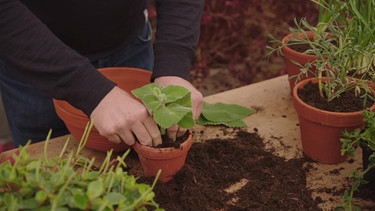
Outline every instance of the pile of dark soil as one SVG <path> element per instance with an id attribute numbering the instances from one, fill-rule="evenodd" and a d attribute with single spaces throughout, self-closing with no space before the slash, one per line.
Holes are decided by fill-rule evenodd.
<path id="1" fill-rule="evenodd" d="M 166 183 L 157 183 L 154 190 L 156 194 L 155 200 L 168 211 L 205 210 L 314 210 L 320 210 L 317 204 L 321 203 L 321 198 L 313 199 L 310 190 L 306 188 L 306 173 L 309 169 L 303 167 L 308 158 L 286 160 L 265 150 L 262 138 L 256 133 L 252 133 L 242 130 L 236 130 L 233 139 L 214 139 L 199 143 L 194 143 L 188 155 L 185 166 L 177 174 L 174 179 Z M 142 178 L 138 181 L 152 184 L 152 178 Z"/>

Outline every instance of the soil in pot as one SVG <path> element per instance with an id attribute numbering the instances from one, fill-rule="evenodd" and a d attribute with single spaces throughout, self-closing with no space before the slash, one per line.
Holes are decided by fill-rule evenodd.
<path id="1" fill-rule="evenodd" d="M 340 97 L 336 98 L 329 102 L 324 98 L 322 98 L 319 94 L 318 84 L 313 84 L 310 80 L 310 82 L 306 84 L 303 88 L 298 90 L 298 95 L 301 99 L 301 100 L 310 105 L 317 108 L 328 111 L 337 112 L 350 112 L 361 111 L 364 107 L 363 103 L 363 99 L 356 97 L 354 91 L 344 92 Z M 369 98 L 366 103 L 367 108 L 371 107 L 375 103 Z"/>

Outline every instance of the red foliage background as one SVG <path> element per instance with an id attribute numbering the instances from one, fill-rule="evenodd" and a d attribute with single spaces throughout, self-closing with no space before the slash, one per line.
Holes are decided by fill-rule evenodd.
<path id="1" fill-rule="evenodd" d="M 197 49 L 197 55 L 191 71 L 193 81 L 201 81 L 206 77 L 210 75 L 210 70 L 215 69 L 224 69 L 229 70 L 231 75 L 239 80 L 248 84 L 277 76 L 285 73 L 282 58 L 275 56 L 271 56 L 269 60 L 265 60 L 266 47 L 269 43 L 268 35 L 271 34 L 280 39 L 289 31 L 289 27 L 294 25 L 294 18 L 300 19 L 305 16 L 310 22 L 315 22 L 317 18 L 317 10 L 316 5 L 309 0 L 210 0 L 206 0 L 201 23 L 201 30 L 200 39 Z M 156 14 L 153 0 L 150 3 L 150 20 L 155 23 Z"/>

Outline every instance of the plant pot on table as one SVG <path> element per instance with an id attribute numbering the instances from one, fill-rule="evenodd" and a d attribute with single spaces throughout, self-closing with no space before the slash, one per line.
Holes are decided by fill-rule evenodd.
<path id="1" fill-rule="evenodd" d="M 364 126 L 363 117 L 361 114 L 363 110 L 352 112 L 336 112 L 328 111 L 316 108 L 302 101 L 302 100 L 298 95 L 298 90 L 304 87 L 310 81 L 315 84 L 318 82 L 316 78 L 301 80 L 293 89 L 294 106 L 298 114 L 301 137 L 303 153 L 315 161 L 327 164 L 336 164 L 346 161 L 347 155 L 341 156 L 341 144 L 340 139 L 342 136 L 343 131 L 351 131 L 357 128 L 360 128 Z M 375 109 L 374 105 L 370 108 Z"/>
<path id="2" fill-rule="evenodd" d="M 97 70 L 108 78 L 116 83 L 118 87 L 124 90 L 129 93 L 134 89 L 138 88 L 150 83 L 151 72 L 144 70 L 135 68 L 123 67 L 110 67 L 106 68 L 101 68 Z M 89 117 L 80 110 L 76 108 L 71 105 L 66 101 L 54 99 L 54 106 L 57 114 L 63 121 L 74 138 L 78 141 L 80 140 L 87 124 L 90 120 Z M 115 152 L 123 152 L 127 150 L 127 149 L 131 147 L 123 142 L 119 143 L 115 143 L 111 142 L 106 138 L 100 135 L 94 126 L 89 135 L 87 142 L 85 146 L 99 151 L 107 151 L 112 150 Z"/>
<path id="3" fill-rule="evenodd" d="M 174 177 L 177 172 L 181 170 L 185 163 L 188 151 L 189 151 L 193 142 L 193 138 L 191 133 L 189 130 L 188 138 L 178 147 L 173 147 L 159 148 L 146 146 L 141 144 L 137 142 L 133 145 L 133 148 L 137 153 L 141 163 L 145 176 L 148 177 L 156 176 L 160 168 L 162 170 L 158 179 L 164 183 L 168 182 Z"/>
<path id="4" fill-rule="evenodd" d="M 288 43 L 292 38 L 296 38 L 297 37 L 301 39 L 305 39 L 304 35 L 288 34 L 281 40 L 282 42 L 283 47 L 281 49 L 281 53 L 282 51 L 284 61 L 288 76 L 290 88 L 290 89 L 291 96 L 297 79 L 296 75 L 297 76 L 301 72 L 301 68 L 307 64 L 312 62 L 316 60 L 316 56 L 300 52 L 295 49 L 298 45 L 294 45 L 294 47 L 289 46 Z M 300 80 L 313 77 L 312 73 L 308 73 L 306 77 L 306 75 L 301 75 Z M 313 39 L 314 35 L 312 31 L 306 31 L 306 35 L 307 35 L 309 39 Z M 300 50 L 303 51 L 305 50 Z"/>

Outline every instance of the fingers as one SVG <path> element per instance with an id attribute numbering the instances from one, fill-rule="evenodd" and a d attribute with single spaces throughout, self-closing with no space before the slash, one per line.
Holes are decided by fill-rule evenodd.
<path id="1" fill-rule="evenodd" d="M 159 128 L 155 122 L 150 115 L 148 118 L 143 124 L 148 133 L 148 134 L 151 139 L 151 143 L 149 144 L 153 146 L 157 146 L 161 144 L 162 144 L 162 140 L 161 135 Z M 138 136 L 138 140 L 142 140 L 139 138 Z"/>
<path id="2" fill-rule="evenodd" d="M 186 133 L 187 129 L 181 128 L 177 126 L 179 125 L 172 125 L 171 127 L 167 129 L 167 133 L 168 137 L 172 139 L 172 140 L 176 140 L 176 138 L 182 136 Z"/>
<path id="3" fill-rule="evenodd" d="M 110 141 L 114 143 L 120 144 L 119 143 L 123 142 L 128 145 L 130 146 L 134 144 L 136 140 L 133 134 L 129 131 L 130 132 L 124 133 L 120 134 L 122 135 L 116 134 L 107 135 L 106 138 Z"/>
<path id="4" fill-rule="evenodd" d="M 151 146 L 156 146 L 162 143 L 160 132 L 157 125 L 156 124 L 151 117 L 148 117 L 144 122 L 137 124 L 136 123 L 132 129 L 132 130 L 134 134 L 142 145 Z"/>

